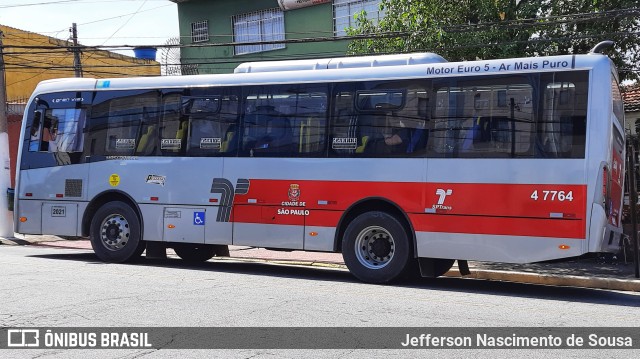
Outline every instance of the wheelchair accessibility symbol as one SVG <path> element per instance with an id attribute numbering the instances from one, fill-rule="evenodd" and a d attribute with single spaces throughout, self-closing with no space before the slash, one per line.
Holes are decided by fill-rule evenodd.
<path id="1" fill-rule="evenodd" d="M 205 212 L 194 212 L 193 223 L 193 225 L 204 225 L 205 223 Z"/>

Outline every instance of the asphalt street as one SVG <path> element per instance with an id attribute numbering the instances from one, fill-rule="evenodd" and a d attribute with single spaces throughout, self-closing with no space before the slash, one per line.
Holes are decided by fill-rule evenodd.
<path id="1" fill-rule="evenodd" d="M 635 327 L 640 317 L 640 293 L 536 285 L 453 278 L 414 281 L 391 286 L 371 285 L 358 282 L 345 270 L 305 266 L 296 266 L 228 259 L 215 259 L 199 265 L 187 265 L 179 259 L 145 260 L 135 264 L 110 264 L 99 262 L 91 251 L 37 246 L 0 246 L 0 272 L 2 276 L 2 301 L 0 309 L 1 327 L 51 326 L 82 327 L 123 326 L 192 327 L 244 326 L 249 327 L 386 327 L 516 326 L 525 327 Z M 425 351 L 356 350 L 320 351 L 274 350 L 190 351 L 185 357 L 364 357 L 414 357 L 437 354 L 433 349 Z M 139 357 L 166 357 L 185 356 L 183 352 L 164 350 L 41 351 L 8 351 L 11 357 Z M 621 350 L 540 350 L 528 352 L 530 357 L 614 357 L 639 354 Z M 517 353 L 509 350 L 439 350 L 437 357 L 512 357 Z"/>

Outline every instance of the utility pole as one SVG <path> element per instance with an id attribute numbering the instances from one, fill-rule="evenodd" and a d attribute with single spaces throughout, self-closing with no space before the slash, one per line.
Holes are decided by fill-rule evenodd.
<path id="1" fill-rule="evenodd" d="M 3 40 L 4 34 L 0 30 L 0 237 L 9 238 L 14 236 L 13 227 L 12 216 L 9 210 L 9 188 L 11 184 L 8 126 L 7 111 L 7 99 L 4 56 L 3 52 L 4 48 Z"/>
<path id="2" fill-rule="evenodd" d="M 71 27 L 70 31 L 72 34 L 73 47 L 74 59 L 74 65 L 75 77 L 83 77 L 82 71 L 82 67 L 80 59 L 80 50 L 78 47 L 77 26 L 76 23 L 72 23 L 72 29 Z"/>
<path id="3" fill-rule="evenodd" d="M 5 65 L 3 55 L 3 39 L 4 35 L 2 31 L 0 31 L 0 133 L 7 132 L 8 125 L 7 124 L 7 96 L 6 92 L 5 69 Z"/>

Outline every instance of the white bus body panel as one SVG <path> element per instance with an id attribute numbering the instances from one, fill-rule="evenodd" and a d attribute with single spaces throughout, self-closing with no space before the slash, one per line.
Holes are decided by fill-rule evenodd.
<path id="1" fill-rule="evenodd" d="M 89 190 L 89 197 L 94 198 L 104 191 L 113 190 L 128 194 L 139 206 L 142 216 L 144 239 L 151 241 L 184 241 L 196 243 L 221 244 L 232 244 L 231 236 L 232 224 L 215 221 L 220 199 L 220 194 L 211 193 L 212 179 L 222 177 L 223 158 L 181 158 L 179 167 L 174 163 L 175 158 L 134 157 L 136 159 L 110 160 L 90 164 L 91 172 Z M 195 212 L 206 212 L 206 216 L 200 220 L 204 223 L 194 224 Z M 119 183 L 115 186 L 108 184 L 112 174 L 118 175 Z M 177 218 L 172 217 L 171 210 L 179 207 L 181 217 Z M 178 227 L 172 229 L 166 226 L 171 224 Z M 211 202 L 212 198 L 219 201 L 217 203 Z M 148 176 L 155 176 L 151 180 Z"/>

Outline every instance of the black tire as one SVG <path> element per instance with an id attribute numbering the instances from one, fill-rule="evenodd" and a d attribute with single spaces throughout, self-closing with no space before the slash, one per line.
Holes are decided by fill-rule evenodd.
<path id="1" fill-rule="evenodd" d="M 174 246 L 174 250 L 179 257 L 185 261 L 195 263 L 200 262 L 204 262 L 210 259 L 216 255 L 216 248 L 214 245 L 200 244 L 182 244 Z"/>
<path id="2" fill-rule="evenodd" d="M 92 219 L 90 229 L 90 239 L 92 247 L 96 255 L 103 261 L 120 263 L 130 261 L 139 258 L 145 248 L 145 243 L 141 238 L 141 225 L 137 213 L 126 203 L 119 201 L 114 201 L 105 204 L 97 210 Z"/>
<path id="3" fill-rule="evenodd" d="M 435 273 L 436 277 L 438 277 L 443 275 L 449 271 L 452 267 L 455 261 L 456 260 L 450 259 L 434 259 L 435 261 Z"/>
<path id="4" fill-rule="evenodd" d="M 213 245 L 215 249 L 215 256 L 220 257 L 224 256 L 225 257 L 230 257 L 230 254 L 228 245 Z"/>
<path id="5" fill-rule="evenodd" d="M 388 283 L 401 278 L 414 261 L 412 245 L 407 232 L 397 218 L 385 212 L 371 211 L 360 215 L 350 222 L 345 232 L 342 244 L 342 252 L 345 263 L 350 271 L 356 278 L 369 283 Z"/>
<path id="6" fill-rule="evenodd" d="M 441 276 L 448 272 L 452 267 L 455 261 L 456 260 L 450 259 L 428 258 L 420 258 L 420 266 L 424 266 L 427 271 L 433 275 L 426 276 L 429 278 L 436 278 Z"/>

